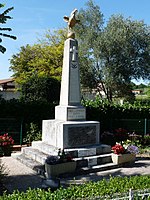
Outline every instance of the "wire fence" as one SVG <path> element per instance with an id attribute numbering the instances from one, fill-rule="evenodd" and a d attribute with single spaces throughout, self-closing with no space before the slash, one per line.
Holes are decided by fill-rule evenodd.
<path id="1" fill-rule="evenodd" d="M 119 193 L 118 195 L 118 193 L 110 195 L 105 196 L 101 196 L 95 197 L 85 198 L 85 200 L 150 200 L 150 189 L 140 190 L 136 190 L 128 189 L 130 190 L 126 193 Z"/>
<path id="2" fill-rule="evenodd" d="M 18 120 L 14 118 L 0 118 L 0 135 L 2 135 L 6 133 L 8 133 L 14 140 L 15 144 L 22 144 L 22 128 L 23 122 L 22 120 Z"/>
<path id="3" fill-rule="evenodd" d="M 122 200 L 120 199 L 124 200 L 122 199 L 126 200 L 124 199 L 131 200 L 146 200 L 150 199 L 150 189 L 144 190 L 139 190 L 135 191 L 131 189 L 130 189 L 128 193 L 127 193 L 123 196 L 119 197 L 111 198 L 111 200 Z"/>
<path id="4" fill-rule="evenodd" d="M 135 132 L 136 133 L 143 136 L 149 134 L 150 134 L 150 119 L 110 119 L 110 123 L 104 125 L 107 125 L 107 129 L 114 130 L 118 128 L 123 128 L 127 130 L 131 133 Z M 22 144 L 23 140 L 23 136 L 26 135 L 25 130 L 22 128 L 26 126 L 25 125 L 23 119 L 17 120 L 19 119 L 11 118 L 0 118 L 0 135 L 7 133 L 12 136 L 15 141 L 15 144 Z M 103 129 L 102 125 L 101 128 Z M 104 120 L 105 122 L 105 119 Z"/>
<path id="5" fill-rule="evenodd" d="M 131 131 L 129 132 L 134 132 L 139 134 L 142 135 L 150 134 L 150 119 L 146 119 L 147 118 L 143 119 L 112 119 L 111 122 L 111 129 L 120 128 L 118 127 L 125 128 L 127 130 Z"/>

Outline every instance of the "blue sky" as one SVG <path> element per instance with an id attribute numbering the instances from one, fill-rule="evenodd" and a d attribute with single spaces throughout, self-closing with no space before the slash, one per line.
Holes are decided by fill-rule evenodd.
<path id="1" fill-rule="evenodd" d="M 8 21 L 4 26 L 6 27 L 10 27 L 14 30 L 10 33 L 18 37 L 16 41 L 12 40 L 8 38 L 3 38 L 3 44 L 7 49 L 5 54 L 0 53 L 0 79 L 9 78 L 13 73 L 9 71 L 9 60 L 13 54 L 16 54 L 21 46 L 25 46 L 27 44 L 33 44 L 37 42 L 37 38 L 39 38 L 44 34 L 46 30 L 51 29 L 49 30 L 58 29 L 66 26 L 66 24 L 63 20 L 63 15 L 70 15 L 70 13 L 75 7 L 79 10 L 85 7 L 86 0 L 1 0 L 1 3 L 5 3 L 5 8 L 13 6 L 14 10 L 9 13 L 14 19 Z M 135 20 L 143 20 L 146 24 L 150 25 L 150 0 L 94 0 L 95 3 L 100 6 L 100 9 L 104 16 L 105 21 L 107 22 L 109 18 L 112 14 L 122 14 L 125 18 L 130 16 Z M 3 12 L 1 8 L 0 13 Z"/>

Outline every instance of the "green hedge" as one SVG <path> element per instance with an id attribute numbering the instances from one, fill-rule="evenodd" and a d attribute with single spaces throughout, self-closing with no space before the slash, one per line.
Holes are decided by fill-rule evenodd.
<path id="1" fill-rule="evenodd" d="M 30 189 L 25 192 L 22 192 L 14 191 L 14 193 L 9 195 L 4 194 L 0 199 L 1 200 L 17 200 L 15 199 L 23 200 L 30 199 L 39 200 L 43 199 L 44 200 L 48 199 L 49 200 L 72 199 L 83 199 L 87 198 L 91 199 L 95 197 L 98 197 L 108 195 L 112 195 L 116 193 L 121 193 L 128 192 L 130 188 L 131 189 L 136 190 L 140 189 L 141 190 L 150 188 L 150 177 L 149 175 L 141 176 L 124 177 L 112 177 L 111 176 L 109 180 L 104 179 L 98 182 L 91 182 L 87 183 L 77 186 L 71 186 L 65 189 L 61 188 L 53 192 L 49 191 L 51 190 L 45 191 L 41 189 L 34 189 L 32 190 Z"/>
<path id="2" fill-rule="evenodd" d="M 114 103 L 110 103 L 106 101 L 104 101 L 100 99 L 96 99 L 96 101 L 86 101 L 82 102 L 86 109 L 87 116 L 87 120 L 91 120 L 100 121 L 101 125 L 101 133 L 104 131 L 113 129 L 114 128 L 118 128 L 121 124 L 120 119 L 140 119 L 138 120 L 145 119 L 149 119 L 150 113 L 150 104 L 148 103 L 142 104 L 138 101 L 133 104 L 123 104 L 122 106 Z M 55 112 L 55 108 L 56 104 L 41 102 L 28 102 L 28 103 L 17 101 L 19 100 L 12 100 L 8 101 L 2 100 L 0 102 L 0 118 L 15 118 L 20 124 L 23 120 L 23 137 L 25 136 L 26 132 L 26 126 L 24 125 L 32 123 L 38 124 L 39 128 L 40 130 L 42 125 L 42 120 L 47 119 L 54 119 Z M 118 120 L 119 121 L 114 121 L 114 120 Z M 131 127 L 133 126 L 131 123 Z"/>
<path id="3" fill-rule="evenodd" d="M 39 129 L 41 129 L 42 124 L 42 120 L 47 119 L 52 119 L 54 118 L 54 114 L 55 104 L 42 102 L 32 102 L 28 103 L 17 101 L 19 100 L 14 100 L 6 101 L 2 100 L 1 102 L 0 100 L 0 118 L 4 120 L 5 122 L 5 124 L 0 124 L 0 133 L 4 133 L 4 131 L 9 133 L 13 132 L 14 127 L 10 124 L 10 120 L 11 118 L 15 119 L 15 123 L 17 123 L 18 130 L 15 130 L 16 133 L 17 131 L 20 136 L 21 132 L 21 125 L 22 123 L 22 127 L 23 133 L 22 137 L 23 139 L 26 135 L 27 129 L 26 131 L 27 126 L 26 125 L 30 126 L 30 123 L 34 123 L 38 125 Z M 16 137 L 18 136 L 13 136 L 15 137 L 14 139 L 15 141 L 19 141 L 19 138 L 22 136 Z"/>
<path id="4" fill-rule="evenodd" d="M 96 101 L 88 100 L 83 102 L 83 104 L 86 108 L 87 118 L 87 120 L 93 120 L 100 121 L 101 123 L 101 132 L 105 131 L 106 130 L 110 130 L 110 131 L 121 126 L 122 124 L 120 120 L 123 119 L 131 119 L 129 120 L 136 119 L 137 121 L 139 120 L 150 119 L 150 102 L 148 102 L 144 104 L 141 102 L 137 101 L 132 104 L 126 103 L 122 105 L 118 104 L 111 102 L 113 103 L 99 99 L 94 100 Z M 138 122 L 135 122 L 135 126 L 136 124 Z"/>

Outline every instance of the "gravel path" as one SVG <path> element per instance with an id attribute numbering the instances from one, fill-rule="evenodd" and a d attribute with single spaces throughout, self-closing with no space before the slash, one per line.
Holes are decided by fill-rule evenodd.
<path id="1" fill-rule="evenodd" d="M 14 158 L 10 157 L 2 157 L 1 159 L 3 164 L 6 166 L 8 174 L 5 181 L 5 186 L 10 194 L 14 191 L 13 190 L 25 191 L 29 188 L 42 188 L 42 186 L 43 178 L 36 174 L 36 172 L 32 170 L 28 167 L 18 161 Z M 60 181 L 62 185 L 76 184 L 80 184 L 84 182 L 91 181 L 96 181 L 100 180 L 104 178 L 109 178 L 110 175 L 115 176 L 122 176 L 143 175 L 150 175 L 150 158 L 142 157 L 138 158 L 134 165 L 131 166 L 104 171 L 103 172 L 91 173 L 87 175 L 83 175 L 77 176 L 73 178 L 62 178 Z"/>

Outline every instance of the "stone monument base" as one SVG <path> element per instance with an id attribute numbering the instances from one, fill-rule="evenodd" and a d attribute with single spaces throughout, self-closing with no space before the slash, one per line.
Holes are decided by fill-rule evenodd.
<path id="1" fill-rule="evenodd" d="M 42 131 L 42 141 L 46 143 L 62 149 L 67 148 L 80 147 L 88 145 L 92 145 L 99 144 L 100 140 L 99 142 L 100 123 L 96 121 L 64 121 L 58 120 L 54 119 L 56 120 L 43 120 Z"/>
<path id="2" fill-rule="evenodd" d="M 82 106 L 59 106 L 61 105 L 55 107 L 55 119 L 56 119 L 64 121 L 64 120 L 67 121 L 85 121 L 86 119 L 86 109 Z"/>

